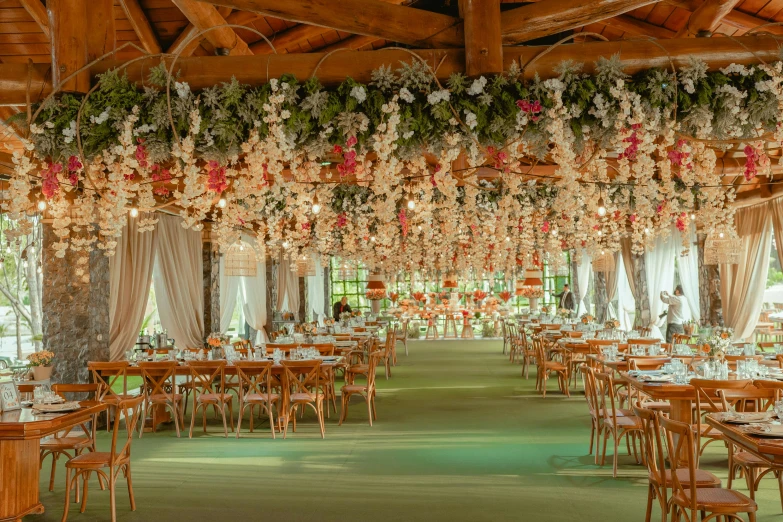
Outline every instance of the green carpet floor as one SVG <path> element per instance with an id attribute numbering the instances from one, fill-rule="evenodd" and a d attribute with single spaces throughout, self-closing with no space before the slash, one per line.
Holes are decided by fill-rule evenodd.
<path id="1" fill-rule="evenodd" d="M 534 380 L 523 380 L 518 365 L 511 365 L 501 353 L 501 341 L 410 342 L 410 356 L 400 355 L 391 380 L 385 380 L 379 370 L 378 421 L 371 429 L 363 402 L 352 402 L 347 423 L 338 426 L 335 414 L 326 424 L 326 440 L 320 439 L 315 418 L 309 413 L 287 440 L 272 440 L 267 428 L 237 439 L 224 439 L 218 422 L 211 420 L 208 436 L 197 431 L 193 439 L 177 439 L 172 426 L 133 441 L 133 475 L 138 510 L 131 513 L 123 482 L 118 490 L 118 520 L 137 521 L 167 520 L 394 521 L 604 521 L 643 520 L 646 495 L 646 470 L 623 455 L 618 479 L 612 478 L 610 461 L 605 468 L 595 466 L 587 453 L 589 427 L 584 396 L 578 392 L 569 400 L 554 392 L 544 400 L 534 393 Z M 64 469 L 58 470 L 55 492 L 48 492 L 48 459 L 42 472 L 41 495 L 47 513 L 25 520 L 60 521 L 64 494 Z M 94 478 L 85 514 L 72 505 L 69 521 L 109 520 L 108 493 L 100 491 Z M 759 495 L 759 520 L 779 520 L 782 512 L 774 479 L 764 480 Z M 726 478 L 726 449 L 715 444 L 703 459 L 703 466 Z M 108 436 L 101 435 L 99 449 L 108 447 Z M 659 520 L 656 506 L 653 520 Z"/>

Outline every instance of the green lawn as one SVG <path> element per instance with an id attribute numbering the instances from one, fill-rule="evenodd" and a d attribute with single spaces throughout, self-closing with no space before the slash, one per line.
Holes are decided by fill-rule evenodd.
<path id="1" fill-rule="evenodd" d="M 509 364 L 497 341 L 442 341 L 438 342 L 410 342 L 410 356 L 401 355 L 389 382 L 379 373 L 378 422 L 370 429 L 363 403 L 353 402 L 346 425 L 338 426 L 335 414 L 327 423 L 325 441 L 319 437 L 315 419 L 309 413 L 287 440 L 272 440 L 266 425 L 252 435 L 243 432 L 243 439 L 224 439 L 218 421 L 211 420 L 208 436 L 197 430 L 194 439 L 177 439 L 172 426 L 133 441 L 133 473 L 138 509 L 130 513 L 123 483 L 118 492 L 118 520 L 139 521 L 165 520 L 396 521 L 567 521 L 622 521 L 643 520 L 646 492 L 646 471 L 629 457 L 621 457 L 620 478 L 612 478 L 610 462 L 605 468 L 597 467 L 587 452 L 589 431 L 585 400 L 580 393 L 567 400 L 555 392 L 543 400 L 534 393 L 532 381 L 521 378 L 521 367 Z M 46 514 L 29 520 L 54 521 L 62 518 L 64 472 L 60 469 L 54 493 L 46 492 L 48 459 L 40 482 Z M 72 505 L 69 521 L 108 521 L 108 493 L 99 491 L 94 480 L 85 514 Z M 781 511 L 775 480 L 762 482 L 759 520 L 779 520 Z M 725 449 L 714 444 L 703 459 L 704 466 L 725 478 Z M 105 449 L 109 439 L 103 434 L 98 445 Z"/>

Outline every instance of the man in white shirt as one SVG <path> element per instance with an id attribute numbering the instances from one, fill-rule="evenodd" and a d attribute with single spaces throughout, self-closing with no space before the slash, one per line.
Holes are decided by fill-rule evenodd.
<path id="1" fill-rule="evenodd" d="M 667 291 L 661 292 L 660 299 L 668 305 L 666 337 L 666 342 L 671 343 L 674 334 L 683 334 L 684 330 L 683 325 L 686 320 L 686 311 L 687 303 L 685 299 L 681 285 L 677 285 L 674 291 L 674 295 L 669 295 Z"/>

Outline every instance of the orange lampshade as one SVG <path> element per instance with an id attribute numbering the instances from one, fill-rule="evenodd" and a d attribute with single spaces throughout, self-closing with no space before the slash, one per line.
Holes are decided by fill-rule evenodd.
<path id="1" fill-rule="evenodd" d="M 444 277 L 441 287 L 445 289 L 454 289 L 458 288 L 458 285 L 456 273 L 450 270 Z"/>
<path id="2" fill-rule="evenodd" d="M 520 279 L 518 279 L 515 284 L 515 295 L 519 296 L 523 295 L 525 285 L 524 280 Z"/>
<path id="3" fill-rule="evenodd" d="M 526 269 L 525 273 L 524 286 L 543 286 L 543 280 L 542 282 L 543 273 L 541 270 L 535 269 Z"/>
<path id="4" fill-rule="evenodd" d="M 369 279 L 366 288 L 368 290 L 385 290 L 386 287 L 381 274 L 374 272 L 369 275 Z"/>

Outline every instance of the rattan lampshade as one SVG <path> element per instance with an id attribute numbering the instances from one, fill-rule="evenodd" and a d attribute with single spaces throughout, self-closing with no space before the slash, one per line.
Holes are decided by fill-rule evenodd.
<path id="1" fill-rule="evenodd" d="M 257 262 L 255 252 L 252 246 L 244 241 L 240 240 L 230 246 L 225 256 L 224 270 L 225 276 L 236 277 L 255 277 L 257 274 Z"/>
<path id="2" fill-rule="evenodd" d="M 357 269 L 355 264 L 347 261 L 342 261 L 339 266 L 337 273 L 338 278 L 342 280 L 351 280 L 356 279 L 357 275 Z"/>
<path id="3" fill-rule="evenodd" d="M 370 273 L 368 282 L 366 288 L 368 290 L 385 290 L 386 286 L 383 280 L 382 275 L 378 272 L 374 271 Z"/>
<path id="4" fill-rule="evenodd" d="M 296 271 L 298 277 L 315 276 L 315 263 L 312 256 L 304 255 L 299 257 L 293 265 L 292 269 Z"/>
<path id="5" fill-rule="evenodd" d="M 525 272 L 524 286 L 529 286 L 538 287 L 543 286 L 543 271 L 538 269 L 526 269 Z"/>
<path id="6" fill-rule="evenodd" d="M 458 285 L 457 276 L 455 272 L 449 271 L 444 277 L 441 287 L 445 289 L 457 289 Z"/>
<path id="7" fill-rule="evenodd" d="M 708 234 L 705 241 L 704 254 L 704 265 L 735 264 L 739 263 L 740 257 L 740 253 L 742 250 L 741 240 L 733 229 L 729 227 L 721 227 Z"/>
<path id="8" fill-rule="evenodd" d="M 612 253 L 604 251 L 604 252 L 597 255 L 595 259 L 593 259 L 592 264 L 593 270 L 597 272 L 614 272 L 616 268 L 615 257 Z"/>
<path id="9" fill-rule="evenodd" d="M 517 279 L 515 285 L 515 295 L 520 296 L 524 294 L 525 280 L 521 279 Z"/>

